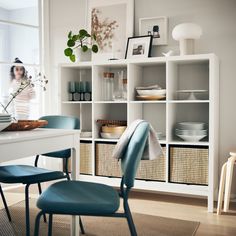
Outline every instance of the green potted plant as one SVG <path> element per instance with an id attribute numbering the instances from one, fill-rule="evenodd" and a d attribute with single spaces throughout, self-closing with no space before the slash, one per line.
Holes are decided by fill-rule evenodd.
<path id="1" fill-rule="evenodd" d="M 99 52 L 98 51 L 98 47 L 96 43 L 96 36 L 94 35 L 89 34 L 85 29 L 81 29 L 78 34 L 73 34 L 71 30 L 68 35 L 67 47 L 68 46 L 64 51 L 65 56 L 70 58 L 69 59 L 73 62 L 78 61 L 87 61 L 91 60 L 91 51 L 95 53 Z"/>

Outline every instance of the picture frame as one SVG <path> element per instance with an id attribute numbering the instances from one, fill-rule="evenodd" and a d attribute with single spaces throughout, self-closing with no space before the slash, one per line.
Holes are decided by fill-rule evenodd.
<path id="1" fill-rule="evenodd" d="M 145 35 L 143 36 L 129 37 L 127 41 L 126 51 L 125 55 L 125 59 L 142 58 L 147 58 L 151 56 L 152 43 L 153 37 L 152 35 Z"/>
<path id="2" fill-rule="evenodd" d="M 125 56 L 127 38 L 132 37 L 134 32 L 134 0 L 87 0 L 87 26 L 88 32 L 99 32 L 100 35 L 96 35 L 98 43 L 99 49 L 98 53 L 92 53 L 92 61 L 101 61 L 115 59 L 123 59 Z M 107 31 L 110 35 L 105 35 Z"/>
<path id="3" fill-rule="evenodd" d="M 157 16 L 159 17 L 155 17 L 141 18 L 139 20 L 139 35 L 146 35 L 150 34 L 153 35 L 153 45 L 167 45 L 168 43 L 168 17 L 164 16 Z"/>

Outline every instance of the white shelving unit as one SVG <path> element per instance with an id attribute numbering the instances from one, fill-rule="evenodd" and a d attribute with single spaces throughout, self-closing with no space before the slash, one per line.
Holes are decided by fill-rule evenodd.
<path id="1" fill-rule="evenodd" d="M 91 138 L 82 138 L 81 141 L 87 141 L 92 143 L 92 165 L 93 175 L 81 175 L 81 179 L 94 182 L 104 183 L 115 186 L 119 185 L 119 178 L 115 178 L 96 176 L 95 171 L 95 144 L 98 142 L 117 142 L 117 140 L 102 139 L 99 134 L 99 130 L 96 123 L 96 119 L 104 119 L 127 120 L 128 125 L 137 118 L 141 118 L 150 122 L 156 130 L 166 134 L 166 140 L 161 140 L 160 143 L 166 146 L 166 178 L 165 182 L 139 180 L 135 181 L 135 188 L 144 190 L 157 191 L 171 193 L 202 196 L 208 198 L 208 211 L 213 213 L 213 206 L 214 196 L 217 192 L 218 180 L 218 113 L 219 99 L 218 95 L 219 91 L 219 63 L 217 57 L 213 54 L 204 54 L 200 55 L 195 55 L 166 57 L 159 57 L 135 60 L 125 60 L 101 62 L 83 62 L 71 64 L 60 64 L 60 88 L 61 114 L 77 116 L 81 121 L 81 131 L 91 130 L 93 134 Z M 208 185 L 204 186 L 170 182 L 170 165 L 169 148 L 174 145 L 185 147 L 203 147 L 208 148 L 209 152 L 208 167 Z M 103 72 L 107 71 L 116 72 L 120 70 L 124 71 L 128 81 L 128 88 L 127 101 L 118 102 L 112 101 L 102 101 L 102 84 Z M 207 139 L 195 143 L 182 141 L 175 136 L 173 132 L 175 124 L 181 121 L 202 121 L 209 124 L 209 134 Z M 74 102 L 68 101 L 68 81 L 79 81 L 81 77 L 81 72 L 83 80 L 92 82 L 92 101 L 84 102 Z M 167 95 L 166 100 L 156 101 L 136 101 L 135 96 L 135 86 L 142 86 L 151 85 L 158 84 L 167 90 Z M 203 89 L 209 91 L 209 96 L 204 100 L 176 100 L 176 91 L 181 89 Z"/>

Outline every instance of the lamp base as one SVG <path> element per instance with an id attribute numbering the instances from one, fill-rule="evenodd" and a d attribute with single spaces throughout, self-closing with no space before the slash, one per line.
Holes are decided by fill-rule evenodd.
<path id="1" fill-rule="evenodd" d="M 189 55 L 194 54 L 194 39 L 182 39 L 179 41 L 180 51 L 180 55 Z"/>

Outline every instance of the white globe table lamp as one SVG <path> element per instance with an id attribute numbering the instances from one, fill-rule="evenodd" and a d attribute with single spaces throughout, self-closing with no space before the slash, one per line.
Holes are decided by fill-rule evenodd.
<path id="1" fill-rule="evenodd" d="M 183 55 L 194 54 L 194 40 L 200 38 L 202 34 L 202 29 L 199 25 L 192 23 L 183 23 L 174 27 L 173 31 L 172 32 L 172 36 L 175 40 L 179 41 L 180 51 L 180 55 Z"/>

